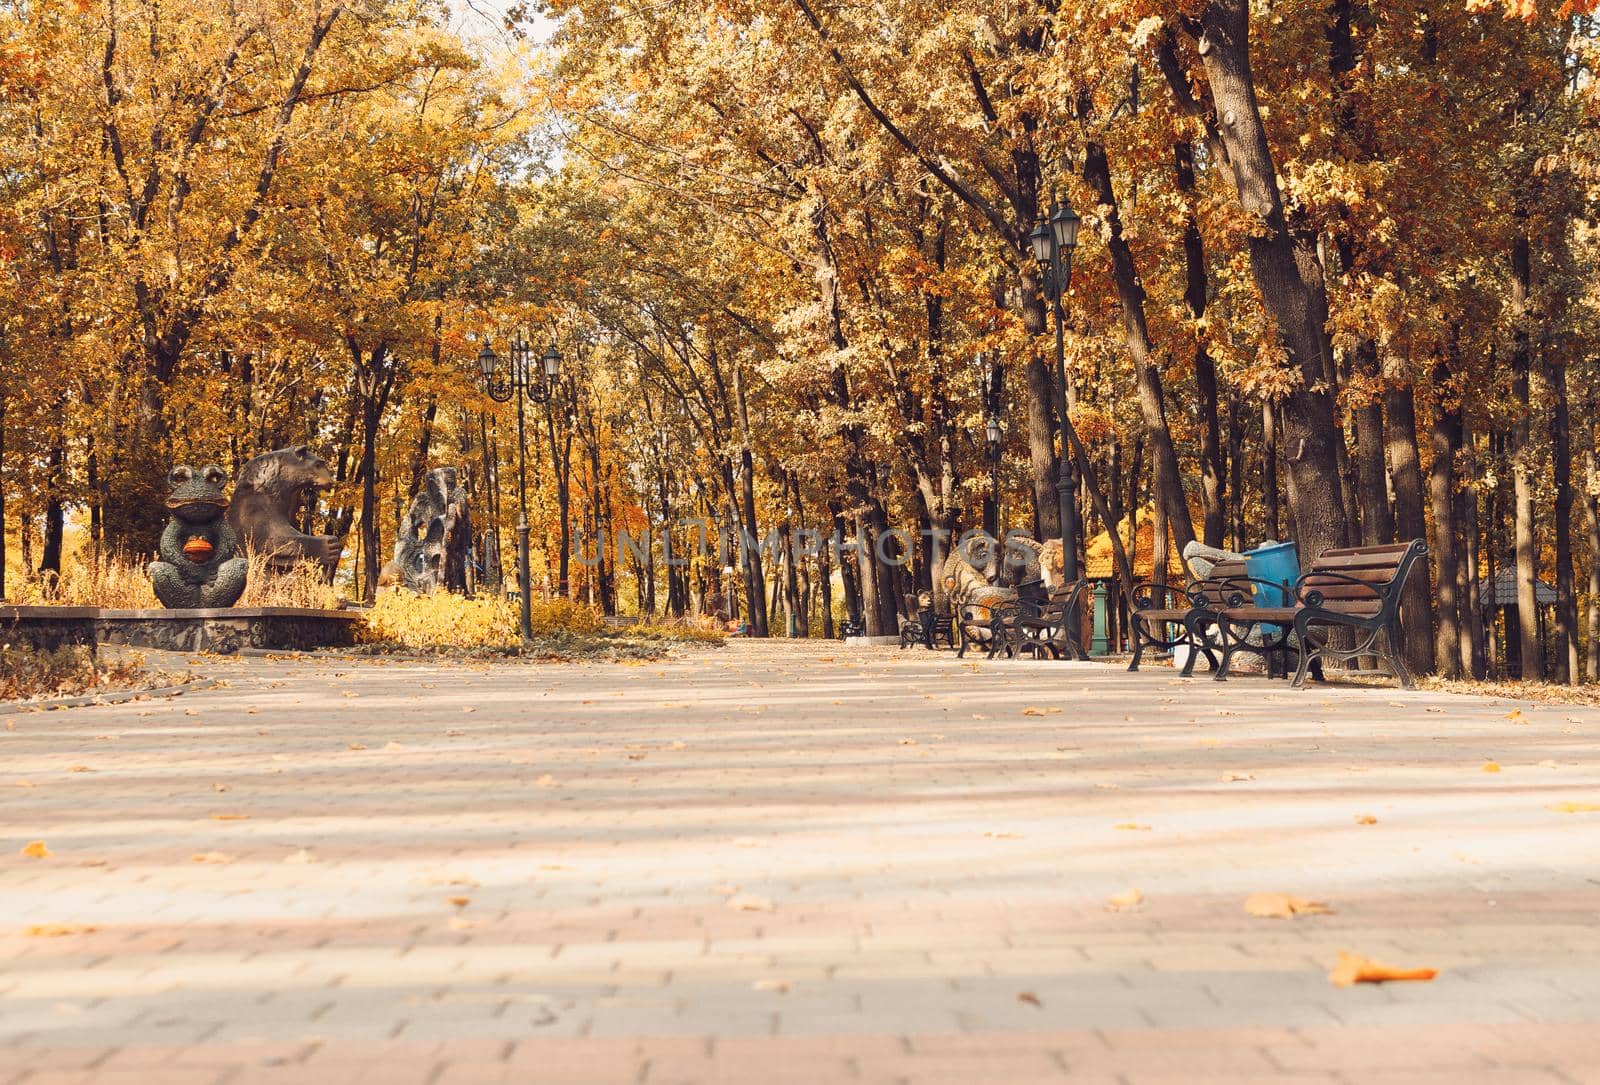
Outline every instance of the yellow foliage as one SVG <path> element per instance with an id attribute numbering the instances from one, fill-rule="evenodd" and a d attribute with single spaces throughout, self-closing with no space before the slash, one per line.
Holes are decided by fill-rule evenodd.
<path id="1" fill-rule="evenodd" d="M 442 592 L 426 595 L 399 592 L 380 595 L 368 613 L 362 640 L 371 643 L 396 644 L 411 648 L 508 649 L 520 645 L 518 605 L 514 600 L 491 597 L 470 598 Z M 531 624 L 535 637 L 569 634 L 596 634 L 601 628 L 600 617 L 593 609 L 568 600 L 536 601 L 531 604 Z"/>

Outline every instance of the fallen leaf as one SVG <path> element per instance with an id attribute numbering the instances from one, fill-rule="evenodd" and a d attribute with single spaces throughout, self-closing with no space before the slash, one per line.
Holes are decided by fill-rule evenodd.
<path id="1" fill-rule="evenodd" d="M 900 745 L 907 746 L 914 746 L 918 744 L 916 739 L 908 738 L 900 739 Z"/>
<path id="2" fill-rule="evenodd" d="M 283 862 L 287 864 L 296 865 L 306 865 L 318 862 L 317 858 L 307 849 L 301 849 L 292 853 L 284 858 Z"/>
<path id="3" fill-rule="evenodd" d="M 1562 802 L 1550 805 L 1549 809 L 1555 812 L 1571 814 L 1600 812 L 1600 804 L 1571 802 Z"/>
<path id="4" fill-rule="evenodd" d="M 773 904 L 769 899 L 753 894 L 739 894 L 729 898 L 727 902 L 728 907 L 736 910 L 765 912 L 773 910 Z"/>
<path id="5" fill-rule="evenodd" d="M 191 856 L 191 862 L 198 863 L 224 865 L 234 863 L 234 857 L 226 853 L 215 851 L 209 851 Z"/>
<path id="6" fill-rule="evenodd" d="M 475 706 L 464 706 L 462 710 L 464 714 L 465 713 L 472 713 L 477 710 Z"/>
<path id="7" fill-rule="evenodd" d="M 1042 1002 L 1036 994 L 1030 991 L 1019 992 L 1017 996 L 1017 1001 L 1037 1007 L 1042 1008 Z"/>
<path id="8" fill-rule="evenodd" d="M 1359 983 L 1379 983 L 1397 981 L 1431 981 L 1437 976 L 1437 970 L 1432 968 L 1398 969 L 1366 957 L 1340 950 L 1337 964 L 1329 973 L 1330 982 L 1336 986 L 1349 986 Z"/>
<path id="9" fill-rule="evenodd" d="M 363 744 L 353 742 L 348 744 L 348 749 L 352 751 L 363 751 L 368 748 Z"/>
<path id="10" fill-rule="evenodd" d="M 1062 713 L 1061 707 L 1052 706 L 1047 708 L 1041 708 L 1033 706 L 1027 706 L 1023 712 L 1024 716 L 1040 717 L 1049 715 Z"/>
<path id="11" fill-rule="evenodd" d="M 1378 823 L 1378 819 L 1374 816 L 1369 814 L 1364 814 L 1355 816 L 1355 823 L 1359 825 L 1373 825 Z"/>
<path id="12" fill-rule="evenodd" d="M 788 993 L 791 989 L 790 981 L 775 979 L 763 979 L 752 982 L 752 990 L 760 992 L 779 993 Z"/>
<path id="13" fill-rule="evenodd" d="M 546 789 L 560 787 L 559 783 L 553 775 L 547 773 L 538 778 L 535 786 Z"/>
<path id="14" fill-rule="evenodd" d="M 1143 892 L 1137 888 L 1130 888 L 1126 890 L 1108 897 L 1106 901 L 1106 908 L 1110 911 L 1120 911 L 1134 908 L 1143 902 Z"/>
<path id="15" fill-rule="evenodd" d="M 20 779 L 15 781 L 15 785 L 19 787 L 31 789 L 37 787 L 34 783 L 26 779 Z"/>
<path id="16" fill-rule="evenodd" d="M 85 765 L 75 765 L 69 767 L 68 771 L 72 773 L 85 773 L 93 771 L 91 768 Z"/>
<path id="17" fill-rule="evenodd" d="M 1258 918 L 1290 919 L 1300 915 L 1311 915 L 1332 914 L 1332 909 L 1323 903 L 1281 893 L 1256 893 L 1247 898 L 1243 906 L 1247 913 Z"/>
<path id="18" fill-rule="evenodd" d="M 241 821 L 250 819 L 250 815 L 239 813 L 222 813 L 212 815 L 212 820 L 225 821 Z"/>
<path id="19" fill-rule="evenodd" d="M 481 928 L 484 924 L 483 920 L 468 919 L 459 915 L 453 915 L 448 922 L 449 929 L 459 931 Z"/>
<path id="20" fill-rule="evenodd" d="M 1482 767 L 1481 771 L 1488 773 L 1497 773 L 1501 772 L 1501 764 L 1491 761 L 1485 763 Z"/>
<path id="21" fill-rule="evenodd" d="M 387 751 L 399 751 L 405 748 L 399 743 L 395 741 L 390 741 L 385 745 L 384 750 Z"/>
<path id="22" fill-rule="evenodd" d="M 1253 781 L 1255 778 L 1254 774 L 1248 773 L 1229 773 L 1221 776 L 1222 782 L 1240 782 Z"/>
<path id="23" fill-rule="evenodd" d="M 25 937 L 47 937 L 51 938 L 93 933 L 99 929 L 93 926 L 78 924 L 41 924 L 27 927 L 22 932 Z"/>
<path id="24" fill-rule="evenodd" d="M 447 729 L 446 733 L 447 737 L 460 737 L 466 734 L 464 731 L 459 729 L 452 729 Z"/>
<path id="25" fill-rule="evenodd" d="M 41 859 L 50 858 L 53 854 L 42 840 L 27 843 L 21 850 L 20 855 L 24 857 Z"/>
<path id="26" fill-rule="evenodd" d="M 1515 723 L 1528 723 L 1521 709 L 1515 709 L 1507 714 L 1505 718 Z"/>
<path id="27" fill-rule="evenodd" d="M 454 896 L 447 898 L 447 902 L 453 906 L 459 908 L 464 907 L 471 903 L 471 898 L 464 896 Z"/>
<path id="28" fill-rule="evenodd" d="M 984 832 L 985 838 L 1010 840 L 1022 838 L 1021 834 L 1010 832 Z"/>
<path id="29" fill-rule="evenodd" d="M 673 750 L 683 750 L 687 748 L 687 743 L 680 740 L 672 742 L 669 748 Z"/>
<path id="30" fill-rule="evenodd" d="M 221 783 L 213 783 L 212 787 L 214 791 L 220 793 L 226 792 L 231 789 L 229 786 Z"/>
<path id="31" fill-rule="evenodd" d="M 1113 826 L 1114 830 L 1129 831 L 1151 831 L 1151 826 L 1147 824 L 1126 822 L 1124 823 L 1118 823 Z"/>

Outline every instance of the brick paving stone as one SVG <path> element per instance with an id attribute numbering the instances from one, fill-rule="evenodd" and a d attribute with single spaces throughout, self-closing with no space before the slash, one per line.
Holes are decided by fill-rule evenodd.
<path id="1" fill-rule="evenodd" d="M 1223 685 L 1097 665 L 988 661 L 817 644 L 740 643 L 635 665 L 375 661 L 336 656 L 194 662 L 229 683 L 179 699 L 11 717 L 0 751 L 0 1085 L 303 1085 L 474 1085 L 499 1081 L 567 1085 L 829 1081 L 884 1085 L 996 1082 L 1467 1082 L 1600 1085 L 1600 916 L 1591 857 L 1600 853 L 1600 815 L 1556 814 L 1551 804 L 1600 798 L 1597 710 L 1350 686 L 1297 691 L 1250 676 Z M 1336 990 L 1326 974 L 1341 949 L 1443 970 L 1435 983 Z M 1281 922 L 1247 917 L 1243 898 L 1264 890 L 1328 900 L 1336 914 Z M 57 922 L 96 928 L 63 937 L 25 937 L 24 927 Z M 1135 887 L 1139 906 L 1110 911 L 1106 899 Z M 33 838 L 49 842 L 49 861 L 17 854 Z"/>

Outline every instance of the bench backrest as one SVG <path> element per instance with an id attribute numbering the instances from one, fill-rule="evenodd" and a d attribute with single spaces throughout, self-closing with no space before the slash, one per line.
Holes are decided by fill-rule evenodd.
<path id="1" fill-rule="evenodd" d="M 1357 607 L 1377 611 L 1393 598 L 1416 562 L 1426 554 L 1426 545 L 1421 539 L 1408 542 L 1365 547 L 1333 548 L 1320 555 L 1298 585 L 1302 600 L 1314 591 L 1322 598 L 1323 604 L 1342 608 Z"/>
<path id="2" fill-rule="evenodd" d="M 1235 598 L 1242 595 L 1248 600 L 1251 595 L 1251 587 L 1245 579 L 1248 575 L 1247 562 L 1243 560 L 1230 559 L 1217 562 L 1207 577 L 1195 582 L 1193 589 L 1198 595 L 1203 605 L 1215 608 L 1225 608 L 1231 606 Z"/>

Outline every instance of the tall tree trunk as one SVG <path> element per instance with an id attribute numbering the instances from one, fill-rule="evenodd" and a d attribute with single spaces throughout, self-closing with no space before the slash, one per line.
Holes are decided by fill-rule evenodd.
<path id="1" fill-rule="evenodd" d="M 1511 431 L 1515 504 L 1514 535 L 1518 621 L 1516 633 L 1522 678 L 1540 680 L 1545 676 L 1543 645 L 1540 635 L 1537 595 L 1538 573 L 1534 486 L 1534 451 L 1530 437 L 1531 417 L 1531 346 L 1527 323 L 1528 298 L 1531 281 L 1531 251 L 1524 221 L 1513 243 L 1511 305 L 1516 325 L 1513 350 L 1514 395 L 1519 413 Z"/>
<path id="2" fill-rule="evenodd" d="M 5 478 L 6 439 L 6 425 L 7 389 L 0 384 L 0 600 L 4 600 L 6 596 L 7 540 L 7 512 Z M 5 343 L 0 338 L 0 349 Z"/>
<path id="3" fill-rule="evenodd" d="M 1281 540 L 1280 488 L 1278 474 L 1278 434 L 1277 405 L 1270 398 L 1262 403 L 1262 488 L 1264 520 L 1264 540 Z"/>
<path id="4" fill-rule="evenodd" d="M 1412 384 L 1402 369 L 1403 360 L 1390 356 L 1384 394 L 1387 440 L 1387 457 L 1395 489 L 1396 530 L 1405 541 L 1426 538 L 1425 500 L 1417 438 L 1413 390 Z M 1402 652 L 1406 665 L 1416 674 L 1430 673 L 1435 663 L 1433 598 L 1425 562 L 1403 587 L 1401 613 L 1405 636 Z"/>
<path id="5" fill-rule="evenodd" d="M 754 490 L 754 470 L 747 402 L 741 367 L 736 361 L 732 367 L 736 411 L 741 441 L 740 455 L 744 528 L 747 538 L 745 568 L 747 595 L 752 616 L 752 635 L 763 638 L 768 636 L 766 588 L 760 548 Z"/>
<path id="6" fill-rule="evenodd" d="M 1244 399 L 1236 392 L 1229 392 L 1229 486 L 1230 530 L 1234 552 L 1242 552 L 1245 547 L 1246 525 L 1243 477 L 1244 465 L 1244 450 L 1249 417 Z"/>
<path id="7" fill-rule="evenodd" d="M 1554 512 L 1555 584 L 1556 593 L 1553 679 L 1559 682 L 1576 684 L 1581 677 L 1578 653 L 1577 609 L 1572 556 L 1572 525 L 1573 495 L 1571 483 L 1570 410 L 1566 365 L 1548 360 L 1545 367 L 1546 383 L 1551 393 L 1550 439 L 1553 465 Z"/>
<path id="8" fill-rule="evenodd" d="M 1587 677 L 1592 681 L 1600 679 L 1600 463 L 1598 463 L 1591 432 L 1584 449 L 1586 482 L 1584 504 L 1586 516 L 1589 568 L 1587 621 L 1588 639 L 1586 650 Z M 1587 428 L 1592 427 L 1595 412 L 1591 406 Z"/>
<path id="9" fill-rule="evenodd" d="M 1240 204 L 1261 223 L 1247 240 L 1254 279 L 1267 314 L 1275 321 L 1291 365 L 1299 371 L 1301 383 L 1284 401 L 1283 420 L 1289 479 L 1289 496 L 1304 565 L 1346 537 L 1348 522 L 1340 495 L 1335 442 L 1341 440 L 1324 365 L 1328 331 L 1316 314 L 1326 311 L 1326 298 L 1316 298 L 1297 261 L 1254 84 L 1249 52 L 1249 0 L 1212 0 L 1203 11 L 1199 44 Z"/>
<path id="10" fill-rule="evenodd" d="M 1088 143 L 1083 175 L 1096 194 L 1124 324 L 1125 341 L 1136 376 L 1140 410 L 1156 470 L 1154 474 L 1158 502 L 1165 511 L 1168 525 L 1180 555 L 1194 539 L 1193 525 L 1184 492 L 1181 472 L 1166 415 L 1161 375 L 1151 351 L 1145 314 L 1145 294 L 1130 250 L 1124 237 L 1107 157 L 1101 144 Z"/>
<path id="11" fill-rule="evenodd" d="M 1185 256 L 1185 304 L 1195 325 L 1196 340 L 1192 362 L 1201 428 L 1201 491 L 1204 513 L 1204 541 L 1207 546 L 1222 548 L 1227 528 L 1227 494 L 1226 466 L 1223 456 L 1217 375 L 1215 363 L 1207 348 L 1201 326 L 1206 315 L 1209 280 L 1203 243 L 1195 207 L 1195 178 L 1193 145 L 1185 140 L 1174 145 L 1175 173 L 1178 188 L 1187 203 L 1183 243 Z"/>
<path id="12" fill-rule="evenodd" d="M 1387 448 L 1381 394 L 1375 386 L 1379 380 L 1376 342 L 1365 338 L 1358 345 L 1355 355 L 1356 372 L 1369 387 L 1363 389 L 1363 399 L 1353 412 L 1356 431 L 1356 460 L 1360 509 L 1361 543 L 1370 546 L 1385 544 L 1394 541 L 1395 525 L 1389 499 L 1385 454 Z"/>
<path id="13" fill-rule="evenodd" d="M 1476 442 L 1463 417 L 1461 446 L 1463 450 L 1462 474 L 1466 482 L 1461 491 L 1461 504 L 1465 543 L 1464 571 L 1467 589 L 1463 597 L 1466 639 L 1464 664 L 1467 677 L 1481 679 L 1487 676 L 1486 639 L 1481 589 L 1482 577 L 1480 556 L 1481 520 L 1477 481 Z"/>
<path id="14" fill-rule="evenodd" d="M 1442 359 L 1435 366 L 1432 380 L 1435 400 L 1431 438 L 1430 499 L 1433 512 L 1434 529 L 1432 549 L 1437 573 L 1436 589 L 1438 622 L 1436 645 L 1436 665 L 1439 675 L 1448 678 L 1460 677 L 1462 670 L 1460 597 L 1458 591 L 1460 580 L 1461 527 L 1456 516 L 1458 505 L 1455 480 L 1455 456 L 1461 441 L 1460 407 L 1448 387 L 1449 369 Z"/>

